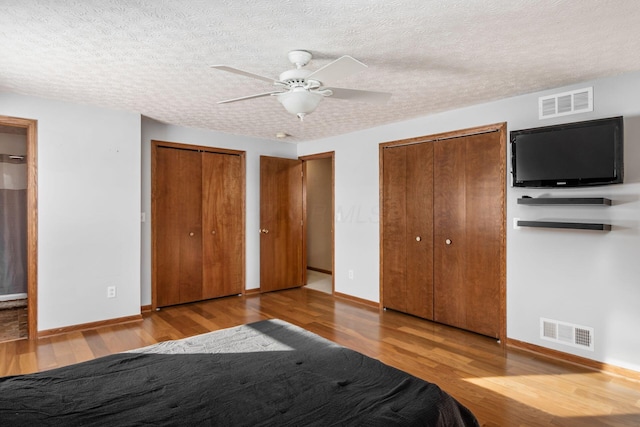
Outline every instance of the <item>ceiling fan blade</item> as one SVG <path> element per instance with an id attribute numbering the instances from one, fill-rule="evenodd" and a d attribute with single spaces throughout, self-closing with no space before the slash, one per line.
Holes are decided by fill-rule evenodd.
<path id="1" fill-rule="evenodd" d="M 245 100 L 262 97 L 283 93 L 283 91 L 271 91 L 273 92 L 269 92 L 252 95 L 237 98 L 220 101 L 217 102 L 217 104 L 221 104 L 228 103 Z"/>
<path id="2" fill-rule="evenodd" d="M 345 55 L 317 70 L 306 77 L 307 80 L 311 79 L 319 81 L 326 85 L 336 80 L 350 76 L 369 67 L 359 61 L 350 56 Z"/>
<path id="3" fill-rule="evenodd" d="M 264 81 L 271 83 L 275 83 L 279 81 L 274 79 L 249 72 L 232 67 L 224 65 L 212 65 L 211 68 L 215 68 L 224 71 L 245 76 L 248 77 Z"/>
<path id="4" fill-rule="evenodd" d="M 329 87 L 325 87 L 322 89 L 329 89 L 333 94 L 329 97 L 340 99 L 354 100 L 361 101 L 379 103 L 385 103 L 391 97 L 392 93 L 352 89 Z"/>

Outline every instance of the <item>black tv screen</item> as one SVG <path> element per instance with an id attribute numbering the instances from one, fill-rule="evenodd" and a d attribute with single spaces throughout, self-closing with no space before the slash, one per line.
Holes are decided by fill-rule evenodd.
<path id="1" fill-rule="evenodd" d="M 623 183 L 623 117 L 610 118 L 514 131 L 510 132 L 512 161 L 513 187 L 571 187 Z"/>

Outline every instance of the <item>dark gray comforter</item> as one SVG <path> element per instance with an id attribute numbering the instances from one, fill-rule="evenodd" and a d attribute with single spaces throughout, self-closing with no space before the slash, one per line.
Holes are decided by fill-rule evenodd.
<path id="1" fill-rule="evenodd" d="M 90 425 L 123 426 L 129 425 L 296 426 L 316 425 L 379 426 L 478 426 L 471 412 L 438 387 L 352 350 L 347 349 L 300 328 L 279 320 L 268 320 L 180 340 L 161 343 L 131 352 L 123 353 L 40 373 L 0 378 L 0 422 L 3 426 L 28 425 L 86 426 Z"/>

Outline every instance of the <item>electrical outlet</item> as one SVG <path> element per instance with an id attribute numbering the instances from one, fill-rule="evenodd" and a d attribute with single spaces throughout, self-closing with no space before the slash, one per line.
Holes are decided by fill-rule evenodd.
<path id="1" fill-rule="evenodd" d="M 107 298 L 115 298 L 116 296 L 116 287 L 114 286 L 108 286 L 107 289 Z"/>
<path id="2" fill-rule="evenodd" d="M 348 278 L 352 280 L 354 279 L 354 272 L 351 268 L 349 271 L 348 269 Z"/>

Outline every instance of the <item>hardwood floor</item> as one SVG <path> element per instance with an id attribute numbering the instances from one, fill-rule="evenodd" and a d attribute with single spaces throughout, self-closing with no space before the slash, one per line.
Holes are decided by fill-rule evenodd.
<path id="1" fill-rule="evenodd" d="M 376 309 L 341 299 L 314 290 L 294 289 L 260 295 L 226 298 L 172 307 L 143 315 L 143 321 L 48 337 L 32 342 L 26 340 L 0 343 L 0 375 L 13 375 L 50 369 L 171 339 L 175 339 L 269 318 L 279 318 L 438 385 L 473 411 L 483 426 L 640 426 L 640 382 L 599 372 L 514 349 L 503 349 L 495 340 L 391 311 L 380 312 Z"/>

